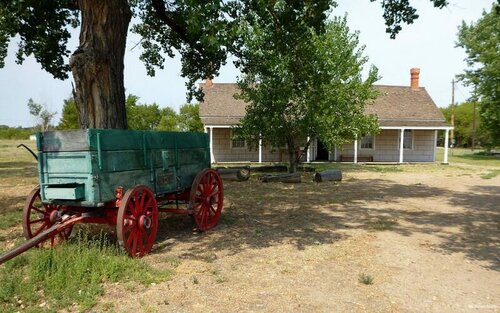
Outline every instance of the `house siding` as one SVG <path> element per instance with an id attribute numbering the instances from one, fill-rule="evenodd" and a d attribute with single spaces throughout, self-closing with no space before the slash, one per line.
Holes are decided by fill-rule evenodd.
<path id="1" fill-rule="evenodd" d="M 373 156 L 373 162 L 399 162 L 399 138 L 400 130 L 382 130 L 380 134 L 376 135 L 374 141 L 374 149 L 360 149 L 358 146 L 358 157 L 369 156 Z M 403 153 L 403 162 L 435 162 L 435 149 L 436 139 L 434 130 L 413 130 L 413 145 L 412 149 L 405 149 Z M 343 146 L 341 150 L 337 154 L 341 156 L 353 157 L 354 153 L 353 143 L 350 143 Z"/>
<path id="2" fill-rule="evenodd" d="M 227 128 L 213 128 L 213 155 L 214 159 L 213 162 L 259 162 L 259 150 L 250 150 L 247 148 L 231 148 L 231 129 Z M 281 161 L 281 151 L 274 151 L 267 147 L 262 147 L 262 162 L 277 162 Z"/>

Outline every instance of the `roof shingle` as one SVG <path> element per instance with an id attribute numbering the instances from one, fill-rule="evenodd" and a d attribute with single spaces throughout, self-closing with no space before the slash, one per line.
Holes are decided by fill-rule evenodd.
<path id="1" fill-rule="evenodd" d="M 445 121 L 443 115 L 427 92 L 423 86 L 413 91 L 411 87 L 401 86 L 393 86 L 377 85 L 375 86 L 382 94 L 364 109 L 367 114 L 377 114 L 381 126 L 450 126 Z M 200 117 L 204 125 L 236 125 L 245 114 L 245 108 L 247 104 L 242 100 L 238 100 L 233 97 L 239 92 L 237 84 L 231 83 L 215 83 L 211 86 L 206 88 L 205 83 L 201 85 L 205 94 L 204 100 L 200 105 Z"/>

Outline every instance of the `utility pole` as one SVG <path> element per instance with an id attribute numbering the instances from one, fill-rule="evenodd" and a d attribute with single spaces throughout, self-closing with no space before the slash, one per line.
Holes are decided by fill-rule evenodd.
<path id="1" fill-rule="evenodd" d="M 452 127 L 454 127 L 455 111 L 455 83 L 454 78 L 451 83 L 452 83 L 452 92 L 451 111 L 451 123 Z M 454 128 L 452 128 L 450 132 L 450 140 L 453 148 L 455 145 Z"/>

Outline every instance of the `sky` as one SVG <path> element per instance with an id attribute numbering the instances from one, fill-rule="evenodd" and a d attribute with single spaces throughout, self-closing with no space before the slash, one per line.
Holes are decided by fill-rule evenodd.
<path id="1" fill-rule="evenodd" d="M 386 32 L 380 3 L 367 0 L 338 0 L 338 7 L 332 10 L 332 15 L 341 16 L 347 15 L 347 23 L 352 31 L 359 31 L 359 43 L 366 46 L 364 55 L 369 57 L 368 65 L 373 64 L 378 68 L 381 78 L 376 84 L 408 86 L 410 82 L 410 67 L 420 67 L 420 86 L 425 87 L 436 104 L 440 107 L 447 107 L 451 102 L 452 86 L 451 82 L 455 75 L 461 73 L 465 67 L 465 51 L 461 48 L 455 48 L 458 28 L 462 21 L 469 23 L 479 19 L 484 9 L 490 11 L 493 0 L 451 0 L 446 8 L 438 10 L 427 0 L 416 0 L 410 1 L 417 9 L 420 16 L 412 25 L 405 25 L 394 41 Z M 64 100 L 70 96 L 72 78 L 64 81 L 55 79 L 41 68 L 32 57 L 28 57 L 22 65 L 15 64 L 16 42 L 11 42 L 4 68 L 0 68 L 0 125 L 29 127 L 34 125 L 36 121 L 29 113 L 27 106 L 29 97 L 38 103 L 44 104 L 49 111 L 57 113 L 54 119 L 54 124 L 58 123 Z M 145 68 L 139 59 L 140 47 L 133 48 L 140 39 L 129 33 L 125 58 L 125 82 L 126 94 L 131 93 L 140 97 L 139 103 L 156 103 L 161 107 L 169 106 L 177 110 L 186 100 L 185 79 L 180 76 L 180 59 L 167 59 L 164 70 L 158 70 L 155 77 L 147 76 Z M 230 59 L 219 75 L 213 83 L 222 82 L 228 83 L 235 82 L 238 74 Z M 469 89 L 457 83 L 455 94 L 455 102 L 464 102 L 469 96 Z M 76 50 L 79 30 L 75 30 L 68 47 L 72 51 Z"/>

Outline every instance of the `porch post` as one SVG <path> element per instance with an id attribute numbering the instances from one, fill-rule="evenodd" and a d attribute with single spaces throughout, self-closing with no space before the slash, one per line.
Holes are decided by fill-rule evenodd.
<path id="1" fill-rule="evenodd" d="M 448 155 L 449 137 L 449 129 L 446 129 L 445 132 L 445 141 L 444 146 L 445 150 L 444 151 L 444 157 L 443 162 L 444 164 L 448 164 Z"/>
<path id="2" fill-rule="evenodd" d="M 436 150 L 438 134 L 438 130 L 435 130 L 434 133 L 433 144 L 434 142 L 433 147 L 433 160 L 431 161 L 435 162 L 436 160 Z"/>
<path id="3" fill-rule="evenodd" d="M 399 152 L 399 163 L 403 163 L 403 159 L 404 141 L 404 133 L 405 129 L 403 127 L 400 131 L 400 135 Z"/>
<path id="4" fill-rule="evenodd" d="M 261 134 L 259 134 L 259 163 L 262 163 L 262 141 Z"/>
<path id="5" fill-rule="evenodd" d="M 359 140 L 355 139 L 354 144 L 354 154 L 353 163 L 355 164 L 357 163 L 358 153 L 358 141 Z"/>
<path id="6" fill-rule="evenodd" d="M 310 153 L 312 145 L 311 145 L 310 141 L 310 137 L 308 135 L 307 140 L 307 141 L 309 144 L 308 149 L 307 147 L 306 162 L 309 163 L 310 161 Z"/>
<path id="7" fill-rule="evenodd" d="M 215 163 L 215 160 L 213 150 L 213 127 L 208 128 L 210 129 L 210 133 L 209 138 L 210 136 L 209 148 L 210 146 L 211 162 L 214 163 Z"/>

